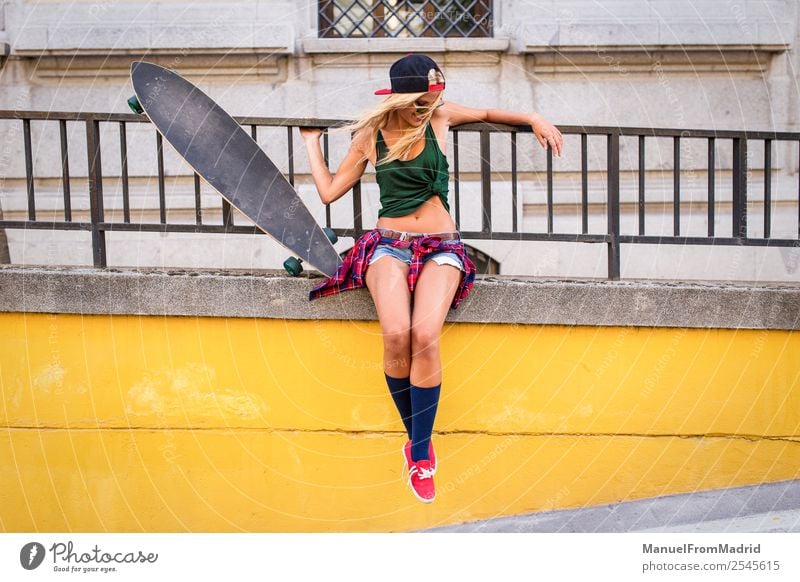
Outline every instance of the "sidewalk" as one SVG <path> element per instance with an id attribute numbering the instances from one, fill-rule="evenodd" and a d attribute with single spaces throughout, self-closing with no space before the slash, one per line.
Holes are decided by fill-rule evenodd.
<path id="1" fill-rule="evenodd" d="M 562 510 L 493 519 L 427 530 L 431 532 L 510 532 L 517 533 L 540 532 L 651 532 L 747 533 L 800 532 L 800 479 L 781 482 L 652 498 L 579 509 Z"/>

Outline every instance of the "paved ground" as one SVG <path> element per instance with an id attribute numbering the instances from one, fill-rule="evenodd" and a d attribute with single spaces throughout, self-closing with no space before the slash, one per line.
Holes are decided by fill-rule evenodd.
<path id="1" fill-rule="evenodd" d="M 438 532 L 671 532 L 740 533 L 800 532 L 800 479 L 775 483 L 676 495 L 577 509 L 553 511 L 487 520 L 428 530 Z"/>
<path id="2" fill-rule="evenodd" d="M 711 533 L 723 532 L 730 533 L 745 533 L 800 532 L 800 510 L 781 511 L 769 512 L 725 519 L 713 520 L 674 526 L 666 526 L 636 530 L 640 532 L 688 532 Z"/>

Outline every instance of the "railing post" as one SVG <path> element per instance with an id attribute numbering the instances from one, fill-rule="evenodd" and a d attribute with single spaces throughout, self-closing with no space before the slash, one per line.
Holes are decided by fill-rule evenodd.
<path id="1" fill-rule="evenodd" d="M 733 198 L 732 202 L 733 222 L 733 229 L 732 236 L 735 238 L 747 238 L 747 210 L 746 206 L 747 202 L 747 146 L 746 137 L 733 138 Z"/>
<path id="2" fill-rule="evenodd" d="M 771 171 L 772 157 L 771 153 L 772 145 L 772 140 L 767 138 L 764 142 L 764 215 L 763 238 L 770 238 L 771 226 L 771 179 L 772 169 Z"/>
<path id="3" fill-rule="evenodd" d="M 161 224 L 167 224 L 166 207 L 165 181 L 163 147 L 163 139 L 160 132 L 156 132 L 157 157 L 158 179 L 159 207 L 160 220 Z"/>
<path id="4" fill-rule="evenodd" d="M 620 280 L 620 257 L 619 234 L 620 229 L 619 202 L 619 134 L 612 133 L 607 135 L 607 175 L 608 179 L 607 208 L 607 232 L 609 236 L 608 249 L 608 279 L 613 280 Z"/>
<path id="5" fill-rule="evenodd" d="M 552 152 L 552 147 L 548 144 L 546 155 L 546 180 L 547 184 L 546 189 L 546 203 L 547 225 L 547 234 L 553 234 L 554 220 L 553 184 L 553 174 L 552 161 L 553 157 Z"/>
<path id="6" fill-rule="evenodd" d="M 323 155 L 324 163 L 325 167 L 329 167 L 329 135 L 326 128 L 322 135 L 323 139 Z M 326 204 L 325 207 L 326 227 L 331 228 L 331 211 L 330 204 Z"/>
<path id="7" fill-rule="evenodd" d="M 581 133 L 581 217 L 582 225 L 581 230 L 582 234 L 588 234 L 588 135 L 585 133 Z"/>
<path id="8" fill-rule="evenodd" d="M 481 177 L 482 207 L 482 225 L 481 232 L 486 235 L 490 235 L 492 230 L 491 197 L 491 179 L 490 156 L 490 134 L 488 130 L 484 129 L 480 134 Z"/>
<path id="9" fill-rule="evenodd" d="M 460 183 L 459 160 L 459 133 L 457 130 L 453 130 L 453 154 L 454 168 L 453 172 L 454 188 L 454 202 L 456 230 L 461 230 L 460 221 Z"/>
<path id="10" fill-rule="evenodd" d="M 64 204 L 64 219 L 68 222 L 72 221 L 70 179 L 69 168 L 68 142 L 66 120 L 60 120 L 59 123 L 62 170 L 62 184 Z"/>
<path id="11" fill-rule="evenodd" d="M 362 213 L 361 182 L 360 178 L 354 185 L 352 189 L 353 197 L 352 196 L 353 214 L 353 227 L 355 234 L 355 238 L 359 237 L 363 234 Z M 354 136 L 356 132 L 351 132 L 351 141 Z"/>
<path id="12" fill-rule="evenodd" d="M 707 235 L 710 238 L 715 236 L 715 148 L 715 137 L 708 137 L 708 205 L 707 220 L 708 224 Z"/>
<path id="13" fill-rule="evenodd" d="M 352 189 L 353 195 L 353 212 L 354 220 L 353 227 L 357 237 L 359 237 L 363 234 L 362 213 L 361 182 L 361 180 L 358 180 Z"/>
<path id="14" fill-rule="evenodd" d="M 106 252 L 105 231 L 99 226 L 104 219 L 101 156 L 99 122 L 92 118 L 86 120 L 88 172 L 88 179 L 92 240 L 93 258 L 93 265 L 99 268 L 106 267 Z"/>
<path id="15" fill-rule="evenodd" d="M 23 119 L 24 146 L 25 150 L 26 183 L 27 187 L 28 213 L 28 218 L 31 222 L 36 220 L 34 180 L 33 171 L 33 163 L 31 139 L 31 130 L 30 119 Z"/>
<path id="16" fill-rule="evenodd" d="M 673 139 L 673 236 L 678 237 L 680 234 L 680 176 L 681 172 L 680 163 L 680 149 L 681 145 L 680 136 L 674 136 Z"/>

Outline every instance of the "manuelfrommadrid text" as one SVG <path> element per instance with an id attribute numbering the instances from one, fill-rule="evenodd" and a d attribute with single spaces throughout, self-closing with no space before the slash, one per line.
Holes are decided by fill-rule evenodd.
<path id="1" fill-rule="evenodd" d="M 723 543 L 716 545 L 698 546 L 691 543 L 685 543 L 681 545 L 665 546 L 655 546 L 652 544 L 643 544 L 643 553 L 647 554 L 652 553 L 662 554 L 665 553 L 683 553 L 687 554 L 708 553 L 717 553 L 724 554 L 728 553 L 743 554 L 757 554 L 761 553 L 761 548 L 760 544 L 753 545 L 749 544 L 730 545 Z"/>

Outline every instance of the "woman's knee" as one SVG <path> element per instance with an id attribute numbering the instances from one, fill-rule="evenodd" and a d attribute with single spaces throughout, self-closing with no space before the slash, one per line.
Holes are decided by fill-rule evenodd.
<path id="1" fill-rule="evenodd" d="M 383 331 L 384 347 L 386 352 L 397 355 L 407 354 L 411 347 L 411 333 L 409 327 L 400 325 L 388 328 Z"/>
<path id="2" fill-rule="evenodd" d="M 440 330 L 431 326 L 419 325 L 412 328 L 411 333 L 411 346 L 414 356 L 418 356 L 428 354 L 433 355 L 438 353 L 440 336 Z"/>

